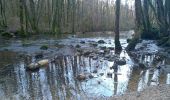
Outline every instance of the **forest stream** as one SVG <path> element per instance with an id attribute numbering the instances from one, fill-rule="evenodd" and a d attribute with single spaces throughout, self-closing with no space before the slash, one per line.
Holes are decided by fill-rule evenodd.
<path id="1" fill-rule="evenodd" d="M 141 91 L 149 86 L 153 85 L 166 84 L 170 84 L 170 71 L 165 68 L 160 68 L 161 66 L 170 65 L 170 58 L 168 58 L 166 52 L 163 52 L 163 48 L 158 47 L 154 41 L 148 40 L 144 40 L 139 43 L 136 47 L 135 51 L 127 53 L 125 48 L 128 44 L 127 42 L 127 38 L 130 38 L 134 31 L 125 31 L 120 33 L 120 40 L 123 50 L 119 53 L 115 55 L 114 46 L 114 37 L 111 32 L 107 32 L 103 34 L 95 33 L 96 32 L 86 34 L 68 35 L 58 36 L 54 37 L 50 36 L 49 37 L 39 36 L 33 38 L 19 39 L 12 39 L 6 40 L 0 39 L 0 95 L 1 99 L 24 100 L 64 100 L 68 99 L 73 100 L 84 100 L 92 98 L 107 98 L 113 96 L 121 95 L 133 91 Z M 25 69 L 30 64 L 44 59 L 49 59 L 51 63 L 35 71 L 31 71 Z M 85 79 L 82 80 L 77 78 L 79 74 L 85 76 Z M 45 50 L 39 49 L 44 46 L 44 47 L 49 47 Z"/>

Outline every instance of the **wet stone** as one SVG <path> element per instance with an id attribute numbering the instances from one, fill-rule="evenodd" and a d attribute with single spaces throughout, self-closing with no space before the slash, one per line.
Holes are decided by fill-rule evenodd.
<path id="1" fill-rule="evenodd" d="M 107 73 L 107 77 L 110 78 L 112 78 L 112 73 L 108 72 L 110 73 Z"/>
<path id="2" fill-rule="evenodd" d="M 109 50 L 114 50 L 116 48 L 112 47 L 108 47 Z"/>
<path id="3" fill-rule="evenodd" d="M 85 41 L 80 41 L 81 44 L 85 44 Z"/>
<path id="4" fill-rule="evenodd" d="M 89 76 L 90 79 L 94 78 L 94 77 L 91 73 Z"/>
<path id="5" fill-rule="evenodd" d="M 79 74 L 76 78 L 80 81 L 82 81 L 86 79 L 86 76 L 83 74 Z"/>
<path id="6" fill-rule="evenodd" d="M 99 45 L 95 43 L 90 43 L 91 46 L 96 47 Z"/>
<path id="7" fill-rule="evenodd" d="M 48 46 L 46 45 L 44 45 L 39 48 L 42 50 L 47 50 L 48 48 Z"/>
<path id="8" fill-rule="evenodd" d="M 98 43 L 100 44 L 104 44 L 106 42 L 103 40 L 99 40 Z"/>
<path id="9" fill-rule="evenodd" d="M 104 74 L 105 73 L 100 73 L 100 76 L 103 76 Z"/>
<path id="10" fill-rule="evenodd" d="M 146 64 L 140 63 L 139 63 L 139 68 L 144 69 L 148 68 L 144 65 Z"/>
<path id="11" fill-rule="evenodd" d="M 103 50 L 107 49 L 105 45 L 104 47 L 100 47 L 101 50 Z"/>
<path id="12" fill-rule="evenodd" d="M 35 55 L 35 59 L 39 59 L 43 58 L 43 53 L 39 53 Z"/>
<path id="13" fill-rule="evenodd" d="M 80 48 L 81 47 L 78 43 L 76 46 L 76 48 Z"/>
<path id="14" fill-rule="evenodd" d="M 89 56 L 92 52 L 93 51 L 86 51 L 82 54 L 85 56 Z"/>
<path id="15" fill-rule="evenodd" d="M 93 73 L 97 73 L 97 70 L 94 70 Z"/>
<path id="16" fill-rule="evenodd" d="M 114 62 L 118 65 L 125 65 L 126 64 L 126 60 L 124 59 L 120 59 L 122 60 L 118 60 Z"/>

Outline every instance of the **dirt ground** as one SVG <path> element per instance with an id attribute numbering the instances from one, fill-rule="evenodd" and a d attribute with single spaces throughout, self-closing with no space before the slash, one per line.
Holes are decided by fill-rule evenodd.
<path id="1" fill-rule="evenodd" d="M 145 91 L 139 92 L 134 92 L 128 93 L 124 95 L 116 97 L 112 97 L 107 100 L 170 100 L 170 85 L 160 85 L 158 86 L 151 86 L 144 90 Z"/>

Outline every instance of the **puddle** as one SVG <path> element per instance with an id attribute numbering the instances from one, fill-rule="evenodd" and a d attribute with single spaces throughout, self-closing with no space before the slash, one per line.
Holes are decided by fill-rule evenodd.
<path id="1" fill-rule="evenodd" d="M 102 47 L 114 47 L 114 42 L 112 36 L 107 37 L 87 37 L 81 38 L 77 38 L 61 39 L 57 40 L 53 39 L 49 40 L 43 40 L 43 42 L 38 42 L 39 40 L 32 41 L 32 45 L 26 48 L 21 46 L 23 44 L 20 42 L 14 42 L 5 47 L 8 51 L 0 51 L 0 65 L 1 63 L 0 72 L 0 96 L 5 99 L 27 99 L 53 100 L 51 99 L 58 100 L 72 99 L 76 100 L 99 97 L 109 97 L 115 95 L 121 95 L 127 92 L 132 91 L 141 91 L 148 86 L 152 85 L 165 84 L 170 84 L 170 74 L 164 73 L 160 70 L 156 68 L 157 64 L 153 64 L 156 53 L 149 55 L 140 53 L 132 56 L 133 55 L 129 54 L 124 50 L 117 56 L 126 59 L 126 64 L 117 66 L 116 68 L 112 68 L 115 63 L 114 61 L 108 61 L 105 56 L 95 55 L 98 57 L 95 59 L 89 56 L 81 55 L 76 55 L 76 50 L 75 46 L 79 44 L 81 49 L 88 49 L 96 51 L 96 49 L 100 49 Z M 35 72 L 26 71 L 25 69 L 27 65 L 36 60 L 33 53 L 41 50 L 35 46 L 42 44 L 51 44 L 50 50 L 42 51 L 46 53 L 50 52 L 51 54 L 48 58 L 59 54 L 59 53 L 63 54 L 56 58 L 54 62 L 49 63 L 48 66 L 44 67 L 39 70 Z M 149 63 L 147 64 L 152 67 L 148 69 L 135 68 L 135 64 L 140 62 Z M 80 81 L 75 78 L 82 73 L 87 76 L 87 79 L 83 81 Z M 100 40 L 103 40 L 107 43 L 99 44 L 95 47 L 91 46 L 90 43 L 96 43 Z M 121 37 L 121 43 L 124 49 L 127 46 L 126 39 Z M 59 48 L 55 48 L 56 44 L 59 45 L 64 45 L 63 49 Z M 168 62 L 166 58 L 159 62 L 162 64 Z M 114 55 L 114 50 L 110 50 L 109 55 Z M 154 49 L 154 52 L 157 52 L 158 48 L 153 45 Z M 25 56 L 21 55 L 20 52 L 27 52 Z M 81 45 L 81 41 L 86 42 Z M 28 51 L 29 49 L 33 49 L 33 51 Z M 28 56 L 27 54 L 32 54 Z"/>

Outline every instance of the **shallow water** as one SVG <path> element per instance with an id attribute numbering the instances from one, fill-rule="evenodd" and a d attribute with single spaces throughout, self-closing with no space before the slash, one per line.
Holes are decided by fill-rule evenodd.
<path id="1" fill-rule="evenodd" d="M 22 47 L 22 40 L 11 42 L 6 45 L 1 44 L 2 47 L 0 53 L 0 97 L 7 99 L 21 99 L 28 100 L 32 99 L 41 100 L 56 100 L 75 99 L 79 100 L 96 97 L 109 97 L 115 95 L 121 95 L 127 92 L 132 91 L 141 91 L 148 86 L 152 85 L 165 84 L 170 84 L 170 74 L 162 73 L 161 70 L 154 68 L 147 69 L 147 70 L 134 67 L 137 62 L 136 62 L 133 56 L 130 55 L 124 50 L 117 56 L 126 59 L 126 65 L 119 66 L 113 69 L 110 68 L 114 65 L 114 61 L 109 61 L 103 56 L 101 56 L 96 59 L 94 59 L 88 56 L 76 55 L 74 51 L 70 51 L 67 49 L 65 49 L 71 53 L 61 55 L 56 58 L 54 62 L 49 63 L 48 66 L 44 67 L 39 70 L 34 72 L 26 71 L 26 66 L 32 62 L 37 60 L 33 57 L 34 52 L 40 51 L 38 46 L 42 44 L 51 44 L 50 48 L 45 52 L 51 52 L 51 55 L 46 58 L 57 56 L 57 52 L 64 53 L 66 52 L 60 52 L 60 47 L 54 49 L 54 45 L 64 45 L 65 47 L 74 46 L 78 44 L 84 49 L 90 48 L 91 49 L 98 49 L 102 46 L 110 47 L 114 47 L 113 36 L 97 37 L 85 37 L 84 35 L 79 37 L 71 37 L 65 39 L 61 39 L 57 40 L 53 38 L 48 40 L 48 39 L 37 40 L 31 41 L 31 45 L 27 47 Z M 142 62 L 148 62 L 149 65 L 155 67 L 156 65 L 152 64 L 155 55 L 154 53 L 151 55 L 145 55 L 137 54 L 142 57 L 135 57 Z M 93 78 L 88 78 L 84 81 L 80 81 L 76 79 L 77 75 L 84 73 L 87 76 L 93 76 Z M 96 47 L 90 47 L 90 42 L 96 42 L 101 39 L 105 41 L 105 44 L 100 44 Z M 121 43 L 124 49 L 127 45 L 126 39 L 121 37 Z M 161 61 L 161 63 L 165 63 L 169 61 L 166 58 Z M 114 55 L 114 50 L 110 51 L 110 55 Z M 157 52 L 157 50 L 151 48 L 152 52 Z M 80 44 L 81 41 L 85 41 L 85 44 Z M 7 49 L 9 51 L 3 51 Z M 23 56 L 23 52 L 25 53 Z"/>

